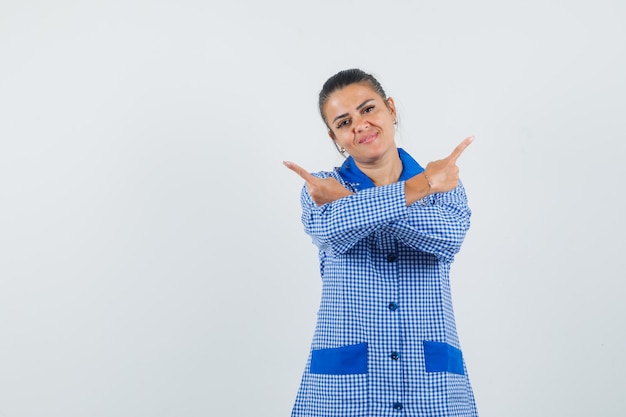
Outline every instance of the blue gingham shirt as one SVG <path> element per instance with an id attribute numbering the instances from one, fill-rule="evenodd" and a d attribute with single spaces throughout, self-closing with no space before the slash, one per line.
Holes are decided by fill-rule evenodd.
<path id="1" fill-rule="evenodd" d="M 462 183 L 453 191 L 430 195 L 407 207 L 404 192 L 404 181 L 424 170 L 407 153 L 399 149 L 404 168 L 399 182 L 376 188 L 350 158 L 340 167 L 331 172 L 321 172 L 313 175 L 334 178 L 355 194 L 321 206 L 316 205 L 304 186 L 301 197 L 303 226 L 319 250 L 322 297 L 310 353 L 292 413 L 292 417 L 461 416 L 477 416 L 476 406 L 458 340 L 451 299 L 449 276 L 450 266 L 463 241 L 470 224 L 470 212 Z"/>

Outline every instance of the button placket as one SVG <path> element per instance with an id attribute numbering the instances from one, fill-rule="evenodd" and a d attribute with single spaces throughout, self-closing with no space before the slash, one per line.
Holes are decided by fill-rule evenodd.
<path id="1" fill-rule="evenodd" d="M 400 402 L 404 396 L 402 364 L 401 365 L 399 349 L 402 345 L 402 328 L 400 320 L 402 316 L 400 311 L 398 301 L 402 296 L 401 291 L 400 270 L 400 252 L 401 250 L 396 239 L 386 239 L 385 243 L 380 245 L 380 250 L 378 258 L 379 264 L 386 275 L 386 279 L 389 291 L 386 295 L 388 297 L 386 306 L 390 315 L 386 321 L 393 331 L 389 335 L 384 347 L 387 352 L 386 356 L 389 363 L 391 373 L 387 376 L 388 380 L 387 388 L 389 397 L 399 400 L 389 404 L 393 410 L 398 412 L 396 415 L 400 416 L 404 414 L 403 410 L 405 406 Z"/>

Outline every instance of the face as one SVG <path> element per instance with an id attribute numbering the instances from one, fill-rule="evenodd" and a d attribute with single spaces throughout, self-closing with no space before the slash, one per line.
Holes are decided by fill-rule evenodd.
<path id="1" fill-rule="evenodd" d="M 384 156 L 391 150 L 395 151 L 396 147 L 394 139 L 395 131 L 394 121 L 396 115 L 394 101 L 390 98 L 384 100 L 368 83 L 360 83 L 347 86 L 331 94 L 323 109 L 325 119 L 331 130 L 329 134 L 339 147 L 343 148 L 358 162 L 370 164 L 374 163 Z"/>

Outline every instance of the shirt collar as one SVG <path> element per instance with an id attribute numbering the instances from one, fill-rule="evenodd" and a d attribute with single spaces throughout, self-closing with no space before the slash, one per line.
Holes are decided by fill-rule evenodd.
<path id="1" fill-rule="evenodd" d="M 363 190 L 369 188 L 375 187 L 375 186 L 371 179 L 364 174 L 357 166 L 353 158 L 350 155 L 338 170 L 339 175 L 347 182 L 352 184 L 357 191 Z M 399 157 L 403 165 L 403 170 L 398 181 L 405 181 L 424 171 L 424 170 L 408 153 L 401 148 L 398 148 Z"/>

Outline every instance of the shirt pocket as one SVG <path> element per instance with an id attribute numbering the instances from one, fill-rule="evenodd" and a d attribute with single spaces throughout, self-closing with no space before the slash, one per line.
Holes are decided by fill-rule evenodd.
<path id="1" fill-rule="evenodd" d="M 461 350 L 458 349 L 446 343 L 429 341 L 424 341 L 423 343 L 424 353 L 426 372 L 447 372 L 460 375 L 465 375 L 464 364 Z"/>
<path id="2" fill-rule="evenodd" d="M 348 345 L 336 348 L 331 348 L 312 350 L 311 354 L 310 373 L 314 374 L 341 375 L 367 374 L 367 361 L 368 357 L 367 350 L 367 343 L 360 343 L 358 344 Z"/>

